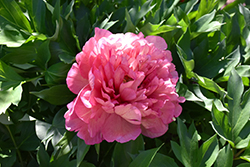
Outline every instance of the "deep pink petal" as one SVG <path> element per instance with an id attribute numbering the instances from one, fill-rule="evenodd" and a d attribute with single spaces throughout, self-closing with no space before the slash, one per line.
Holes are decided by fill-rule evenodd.
<path id="1" fill-rule="evenodd" d="M 162 113 L 161 117 L 164 124 L 168 124 L 172 122 L 175 115 L 175 105 L 171 102 L 166 102 L 164 106 L 160 109 Z"/>
<path id="2" fill-rule="evenodd" d="M 141 132 L 140 125 L 135 125 L 130 123 L 125 120 L 120 116 L 115 114 L 111 114 L 106 120 L 106 122 L 103 127 L 102 131 L 103 137 L 106 141 L 111 142 L 116 141 L 122 143 L 123 143 L 127 142 L 131 140 L 135 140 L 140 134 Z"/>
<path id="3" fill-rule="evenodd" d="M 163 50 L 167 49 L 167 44 L 165 40 L 161 37 L 157 36 L 147 36 L 145 39 L 150 43 L 154 43 L 154 46 L 158 48 L 158 49 L 162 49 Z"/>
<path id="4" fill-rule="evenodd" d="M 130 88 L 127 88 L 123 89 L 120 93 L 121 96 L 120 96 L 122 100 L 127 101 L 131 101 L 135 99 L 136 97 L 136 90 Z"/>

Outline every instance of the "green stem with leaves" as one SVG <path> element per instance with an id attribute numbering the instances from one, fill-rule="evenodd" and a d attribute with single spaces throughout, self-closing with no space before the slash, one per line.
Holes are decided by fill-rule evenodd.
<path id="1" fill-rule="evenodd" d="M 18 148 L 14 138 L 8 125 L 5 125 L 5 126 L 7 129 L 10 135 L 12 141 L 14 145 L 18 155 L 19 160 L 21 164 L 21 166 L 23 166 L 23 162 L 21 154 Z"/>

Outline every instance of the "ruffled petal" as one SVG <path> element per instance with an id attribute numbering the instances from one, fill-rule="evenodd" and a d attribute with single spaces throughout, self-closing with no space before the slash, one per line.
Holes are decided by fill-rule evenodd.
<path id="1" fill-rule="evenodd" d="M 78 63 L 74 63 L 68 73 L 66 80 L 68 88 L 74 93 L 77 94 L 81 91 L 80 90 L 88 84 L 88 80 L 82 77 L 80 73 L 79 68 L 77 64 Z"/>
<path id="2" fill-rule="evenodd" d="M 122 143 L 123 143 L 127 142 L 131 140 L 135 140 L 140 134 L 141 132 L 140 125 L 135 125 L 128 122 L 120 116 L 115 114 L 111 114 L 106 120 L 106 122 L 103 127 L 102 131 L 103 137 L 106 141 L 111 142 L 116 141 Z"/>
<path id="3" fill-rule="evenodd" d="M 156 48 L 164 50 L 167 49 L 167 44 L 165 40 L 161 37 L 157 36 L 148 36 L 145 38 L 149 43 L 153 43 Z"/>
<path id="4" fill-rule="evenodd" d="M 126 104 L 128 105 L 120 105 L 115 107 L 115 113 L 119 115 L 124 119 L 133 124 L 137 125 L 141 124 L 141 114 L 140 110 L 139 110 L 134 106 L 130 104 Z"/>

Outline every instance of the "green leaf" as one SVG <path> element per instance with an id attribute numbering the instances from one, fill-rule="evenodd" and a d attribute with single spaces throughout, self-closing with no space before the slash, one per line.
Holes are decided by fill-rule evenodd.
<path id="1" fill-rule="evenodd" d="M 126 27 L 125 27 L 123 32 L 125 33 L 126 32 L 135 32 L 136 28 L 132 21 L 129 13 L 127 9 L 125 9 L 125 13 Z"/>
<path id="2" fill-rule="evenodd" d="M 15 25 L 24 30 L 27 30 L 28 32 L 32 32 L 32 30 L 28 20 L 25 16 L 20 8 L 17 3 L 13 0 L 1 0 L 0 3 L 0 16 L 1 16 L 14 25 Z"/>
<path id="3" fill-rule="evenodd" d="M 39 46 L 39 47 L 37 51 L 37 56 L 35 60 L 35 64 L 39 66 L 41 68 L 45 70 L 47 68 L 47 64 L 51 57 L 50 51 L 49 49 L 49 45 L 50 41 L 48 40 L 44 42 Z"/>
<path id="4" fill-rule="evenodd" d="M 0 149 L 0 163 L 3 167 L 13 167 L 14 163 L 15 163 L 17 158 L 16 157 L 16 151 L 14 149 L 2 150 L 1 148 L 3 148 L 1 144 Z M 5 142 L 4 144 L 6 144 Z"/>
<path id="5" fill-rule="evenodd" d="M 0 23 L 1 21 L 0 28 L 0 44 L 3 45 L 7 45 L 9 47 L 18 47 L 22 45 L 26 40 L 26 39 L 19 29 L 16 27 L 15 27 L 6 21 L 4 18 L 0 17 Z"/>
<path id="6" fill-rule="evenodd" d="M 205 0 L 201 0 L 199 5 L 198 12 L 197 17 L 196 15 L 196 20 L 200 19 L 201 17 L 209 13 L 215 9 L 217 10 L 218 4 L 220 1 L 216 0 L 208 0 L 210 1 Z"/>
<path id="7" fill-rule="evenodd" d="M 5 112 L 9 107 L 12 103 L 13 104 L 17 106 L 21 99 L 22 95 L 22 86 L 20 85 L 15 88 L 11 88 L 7 90 L 4 90 L 0 91 L 0 114 L 5 113 Z"/>
<path id="8" fill-rule="evenodd" d="M 60 62 L 55 64 L 54 64 L 48 68 L 45 74 L 45 80 L 47 83 L 48 84 L 59 84 L 63 82 L 65 82 L 67 74 L 71 66 L 71 65 L 63 63 L 64 62 Z"/>
<path id="9" fill-rule="evenodd" d="M 77 151 L 77 155 L 76 159 L 77 161 L 77 167 L 82 166 L 82 162 L 85 156 L 89 150 L 90 149 L 90 145 L 86 145 L 84 141 L 85 140 L 83 140 L 79 138 L 78 137 L 77 146 L 78 150 Z"/>
<path id="10" fill-rule="evenodd" d="M 232 144 L 234 146 L 233 142 L 230 139 L 230 137 L 228 133 L 230 133 L 230 128 L 228 124 L 228 117 L 223 112 L 219 111 L 215 105 L 216 104 L 213 104 L 212 111 L 212 122 L 210 122 L 212 126 L 212 127 L 217 134 L 225 140 L 229 141 L 231 145 Z"/>
<path id="11" fill-rule="evenodd" d="M 158 152 L 150 165 L 150 167 L 178 167 L 178 166 L 172 158 L 162 154 L 159 153 Z"/>
<path id="12" fill-rule="evenodd" d="M 50 158 L 48 154 L 44 148 L 44 145 L 42 144 L 40 144 L 37 154 L 37 160 L 38 162 L 41 167 L 43 166 L 46 167 L 44 166 L 49 167 L 50 165 L 49 166 L 50 160 Z"/>
<path id="13" fill-rule="evenodd" d="M 209 90 L 219 94 L 221 97 L 225 97 L 225 95 L 227 95 L 226 91 L 216 83 L 212 80 L 205 77 L 200 76 L 195 73 L 194 74 L 195 78 L 198 80 L 198 84 L 203 87 Z"/>
<path id="14" fill-rule="evenodd" d="M 147 1 L 141 6 L 140 7 L 136 5 L 136 6 L 133 7 L 129 12 L 130 15 L 133 23 L 135 24 L 133 25 L 137 25 L 138 23 L 141 19 L 143 17 L 154 8 L 156 4 L 155 4 L 151 6 L 150 6 L 152 2 L 152 0 L 149 0 Z"/>
<path id="15" fill-rule="evenodd" d="M 231 74 L 228 83 L 228 88 L 227 86 L 229 96 L 232 97 L 232 101 L 230 98 L 228 101 L 228 106 L 230 113 L 229 111 L 228 118 L 230 127 L 232 128 L 231 131 L 232 135 L 230 139 L 234 141 L 236 139 L 240 132 L 247 122 L 249 118 L 250 114 L 250 109 L 249 111 L 250 103 L 250 99 L 249 101 L 250 96 L 249 91 L 244 94 L 243 101 L 243 105 L 239 105 L 241 104 L 241 97 L 244 90 L 244 87 L 241 78 L 234 69 L 231 72 Z"/>
<path id="16" fill-rule="evenodd" d="M 39 92 L 32 92 L 30 93 L 38 97 L 47 101 L 52 104 L 57 105 L 62 105 L 68 103 L 73 100 L 73 98 L 76 96 L 71 92 L 70 92 L 66 85 L 57 85 L 47 89 L 45 89 Z"/>
<path id="17" fill-rule="evenodd" d="M 209 167 L 212 166 L 216 159 L 218 154 L 219 148 L 217 137 L 217 135 L 215 135 L 213 136 L 203 143 L 199 150 L 199 159 L 201 160 L 200 165 L 200 167 L 205 166 Z"/>
<path id="18" fill-rule="evenodd" d="M 1 60 L 4 60 L 2 61 L 7 62 L 15 64 L 21 64 L 30 63 L 34 60 L 36 59 L 37 55 L 37 50 L 41 44 L 40 40 L 35 42 L 32 42 L 26 43 L 21 46 L 17 48 L 8 48 L 9 53 L 8 53 L 4 56 L 3 56 Z"/>
<path id="19" fill-rule="evenodd" d="M 192 123 L 188 130 L 187 128 L 183 122 L 178 118 L 177 119 L 177 131 L 180 141 L 180 149 L 179 147 L 181 154 L 181 162 L 186 166 L 195 166 L 196 162 L 197 164 L 198 152 L 198 144 L 199 136 L 193 124 Z M 176 156 L 178 152 L 174 152 Z"/>
<path id="20" fill-rule="evenodd" d="M 216 10 L 212 10 L 214 11 L 208 14 L 204 15 L 191 25 L 191 31 L 194 32 L 204 32 L 213 31 L 219 28 L 222 24 L 217 21 L 210 22 L 214 19 L 214 18 Z M 213 26 L 212 30 L 211 27 L 211 26 Z"/>
<path id="21" fill-rule="evenodd" d="M 132 154 L 133 155 L 140 153 L 138 152 L 144 150 L 144 141 L 142 136 L 140 135 L 136 140 L 132 140 L 126 143 L 116 143 L 113 154 L 114 165 L 116 166 L 123 167 L 128 167 L 132 160 L 130 155 Z M 121 158 L 122 157 L 124 158 Z"/>
<path id="22" fill-rule="evenodd" d="M 17 131 L 18 135 L 15 136 L 15 139 L 18 146 L 20 150 L 27 151 L 35 151 L 38 147 L 40 143 L 40 141 L 37 136 L 35 132 L 35 122 L 33 121 L 21 121 L 23 122 L 18 122 L 18 124 L 14 124 L 17 126 Z"/>
<path id="23" fill-rule="evenodd" d="M 192 78 L 193 76 L 193 72 L 192 70 L 194 69 L 194 65 L 195 63 L 193 59 L 187 60 L 187 56 L 188 57 L 186 53 L 184 52 L 182 48 L 181 48 L 177 45 L 178 52 L 177 50 L 177 52 L 179 56 L 183 66 L 184 66 L 185 71 L 187 76 L 187 78 Z"/>
<path id="24" fill-rule="evenodd" d="M 214 167 L 231 167 L 233 164 L 233 152 L 230 146 L 230 144 L 227 144 L 229 145 L 223 147 L 219 152 L 217 159 L 215 162 Z"/>
<path id="25" fill-rule="evenodd" d="M 67 6 L 63 15 L 63 17 L 67 20 L 72 12 L 73 11 L 73 7 L 75 3 L 74 0 L 72 0 L 68 6 Z"/>
<path id="26" fill-rule="evenodd" d="M 57 159 L 56 159 L 50 163 L 50 166 L 55 167 L 60 167 L 64 166 L 67 167 L 71 167 L 76 166 L 76 160 L 71 160 L 70 161 L 69 156 L 70 155 L 66 154 L 62 156 L 61 156 Z"/>
<path id="27" fill-rule="evenodd" d="M 202 100 L 198 97 L 191 91 L 188 89 L 186 85 L 182 83 L 178 83 L 177 87 L 178 89 L 177 91 L 179 95 L 185 97 L 186 100 L 191 101 L 204 101 Z"/>
<path id="28" fill-rule="evenodd" d="M 12 87 L 16 87 L 17 86 L 24 80 L 20 75 L 16 73 L 14 69 L 7 65 L 2 61 L 0 59 L 0 81 L 2 81 L 1 85 L 0 86 L 0 90 L 6 90 Z"/>
<path id="29" fill-rule="evenodd" d="M 250 162 L 250 143 L 249 141 L 248 145 L 245 150 L 242 156 L 240 156 L 240 158 L 245 160 L 249 162 Z"/>
<path id="30" fill-rule="evenodd" d="M 70 152 L 72 148 L 71 143 L 72 138 L 75 136 L 75 133 L 73 132 L 66 131 L 63 136 L 56 145 L 57 146 L 60 148 L 58 152 L 57 150 L 56 158 L 57 158 L 66 154 Z"/>
<path id="31" fill-rule="evenodd" d="M 162 146 L 162 144 L 160 147 L 151 149 L 149 150 L 143 151 L 139 153 L 139 154 L 132 162 L 129 166 L 130 167 L 148 167 L 151 163 L 156 155 L 156 154 L 158 151 Z"/>
<path id="32" fill-rule="evenodd" d="M 249 163 L 241 163 L 241 164 L 236 167 L 249 167 Z"/>
<path id="33" fill-rule="evenodd" d="M 46 33 L 46 26 L 45 22 L 46 12 L 46 7 L 44 1 L 40 0 L 32 1 L 34 0 L 25 0 L 25 5 L 28 10 L 28 13 L 36 31 L 40 33 Z"/>

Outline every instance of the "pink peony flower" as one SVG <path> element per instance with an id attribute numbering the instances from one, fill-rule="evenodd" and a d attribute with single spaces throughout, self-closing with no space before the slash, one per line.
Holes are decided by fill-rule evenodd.
<path id="1" fill-rule="evenodd" d="M 99 143 L 103 140 L 110 142 L 116 141 L 122 143 L 134 140 L 141 134 L 153 138 L 163 135 L 168 130 L 168 124 L 172 122 L 174 118 L 179 116 L 182 110 L 179 104 L 185 101 L 184 97 L 179 97 L 175 90 L 175 86 L 178 80 L 178 75 L 175 70 L 175 66 L 171 63 L 172 59 L 170 51 L 166 50 L 167 44 L 163 38 L 155 36 L 147 36 L 145 39 L 141 32 L 137 35 L 132 33 L 120 34 L 113 34 L 106 30 L 96 28 L 94 37 L 90 38 L 86 43 L 81 52 L 76 56 L 76 60 L 69 72 L 66 80 L 69 89 L 78 96 L 72 102 L 67 105 L 68 109 L 64 116 L 66 120 L 66 129 L 70 131 L 76 131 L 78 136 L 84 140 L 88 145 Z"/>

